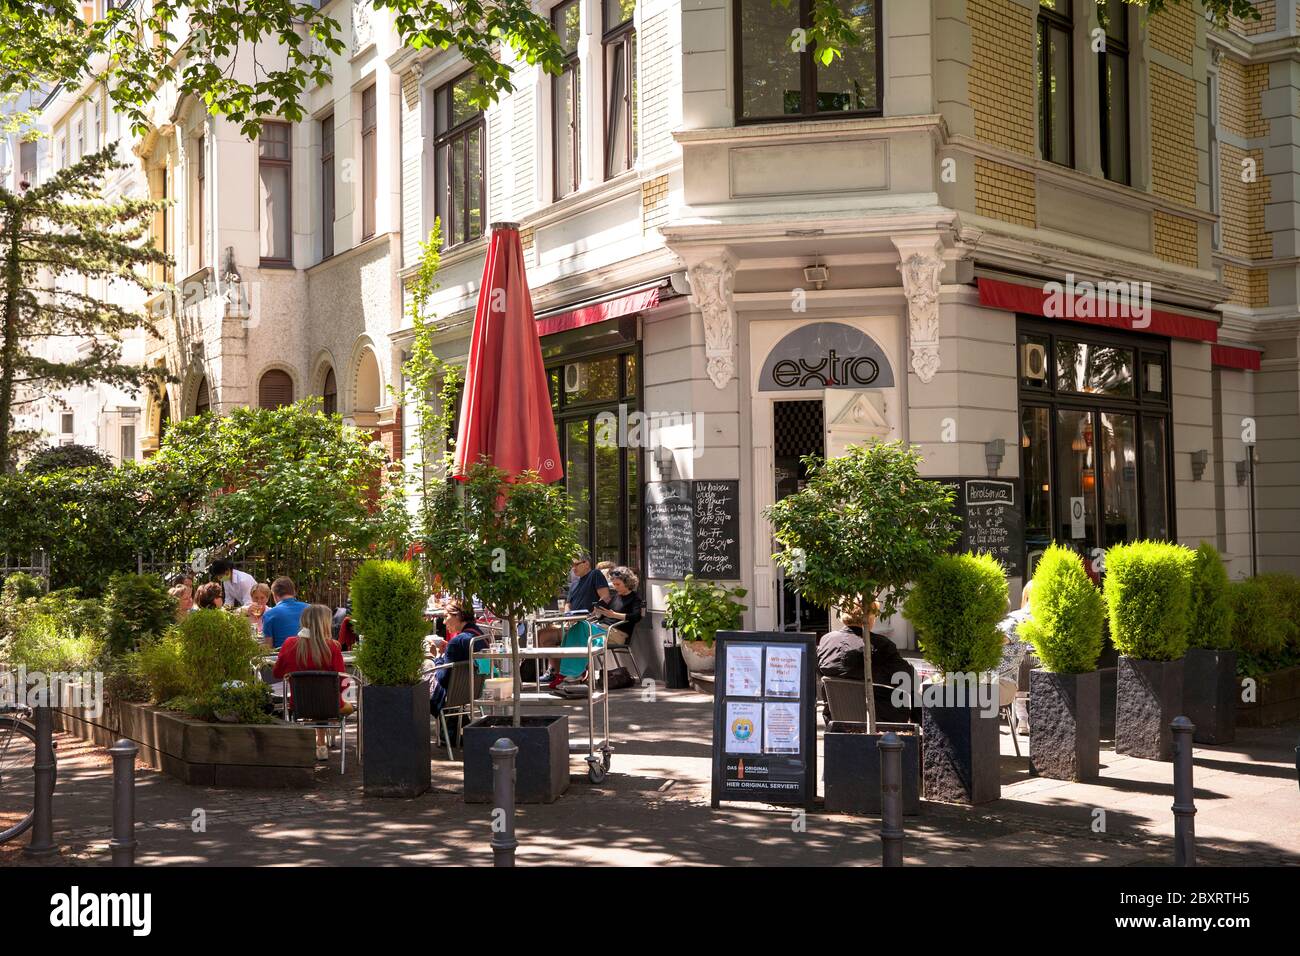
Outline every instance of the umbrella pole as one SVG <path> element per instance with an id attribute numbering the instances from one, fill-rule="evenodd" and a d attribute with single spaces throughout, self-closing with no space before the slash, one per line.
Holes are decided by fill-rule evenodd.
<path id="1" fill-rule="evenodd" d="M 517 630 L 513 613 L 506 615 L 506 621 L 509 632 L 512 670 L 513 714 L 513 726 L 517 727 L 521 726 L 521 694 L 522 690 L 521 663 Z"/>

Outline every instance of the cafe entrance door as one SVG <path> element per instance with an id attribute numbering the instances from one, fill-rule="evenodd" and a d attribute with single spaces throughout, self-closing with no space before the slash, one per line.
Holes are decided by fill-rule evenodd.
<path id="1" fill-rule="evenodd" d="M 825 410 L 823 399 L 780 400 L 773 403 L 773 454 L 775 485 L 774 500 L 778 501 L 802 489 L 807 479 L 807 469 L 801 459 L 807 455 L 825 456 Z M 829 616 L 826 608 L 806 600 L 782 578 L 778 591 L 778 622 L 780 630 L 812 632 L 820 635 L 829 629 Z"/>

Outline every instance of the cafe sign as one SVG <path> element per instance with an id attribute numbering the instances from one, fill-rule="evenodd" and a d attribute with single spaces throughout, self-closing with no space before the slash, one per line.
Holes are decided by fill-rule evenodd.
<path id="1" fill-rule="evenodd" d="M 759 391 L 886 388 L 895 386 L 892 368 L 881 347 L 869 336 L 853 326 L 835 322 L 818 322 L 801 326 L 783 337 L 771 351 L 762 368 L 759 381 Z"/>

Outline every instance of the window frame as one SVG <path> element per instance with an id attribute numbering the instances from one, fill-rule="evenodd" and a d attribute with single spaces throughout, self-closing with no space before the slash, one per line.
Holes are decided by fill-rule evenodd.
<path id="1" fill-rule="evenodd" d="M 320 170 L 322 225 L 321 261 L 331 258 L 335 255 L 335 237 L 334 233 L 337 210 L 337 201 L 335 175 L 336 138 L 335 113 L 331 112 L 318 120 L 321 140 Z"/>
<path id="2" fill-rule="evenodd" d="M 263 165 L 288 169 L 288 180 L 286 191 L 288 234 L 286 241 L 288 247 L 286 257 L 276 257 L 260 256 L 260 265 L 275 268 L 292 267 L 293 249 L 293 203 L 292 192 L 293 182 L 292 157 L 293 143 L 292 139 L 293 131 L 292 123 L 268 120 L 263 122 L 263 131 L 270 126 L 283 127 L 286 131 L 285 141 L 287 158 L 283 159 L 268 157 L 262 154 L 260 135 L 258 141 L 258 152 L 259 248 L 267 225 L 262 219 L 265 215 L 265 205 L 262 201 L 262 181 L 261 172 Z"/>
<path id="3" fill-rule="evenodd" d="M 1208 138 L 1210 210 L 1215 216 L 1212 227 L 1211 240 L 1211 248 L 1213 252 L 1221 252 L 1223 247 L 1222 206 L 1222 153 L 1219 135 L 1220 115 L 1220 98 L 1221 88 L 1218 69 L 1210 69 L 1207 76 L 1207 118 Z"/>
<path id="4" fill-rule="evenodd" d="M 1036 20 L 1036 61 L 1035 93 L 1038 98 L 1037 111 L 1039 150 L 1042 159 L 1067 168 L 1074 168 L 1076 156 L 1074 95 L 1076 76 L 1073 43 L 1074 35 L 1073 0 L 1066 0 L 1070 5 L 1070 14 L 1066 15 L 1040 4 Z M 1066 35 L 1067 67 L 1069 78 L 1066 117 L 1069 156 L 1063 160 L 1052 155 L 1052 146 L 1050 106 L 1052 99 L 1045 94 L 1046 82 L 1039 82 L 1039 76 L 1045 80 L 1050 73 L 1050 33 L 1052 29 L 1062 30 Z"/>
<path id="5" fill-rule="evenodd" d="M 432 160 L 434 171 L 434 215 L 442 224 L 443 250 L 466 245 L 482 238 L 488 229 L 486 184 L 488 180 L 486 140 L 486 112 L 479 107 L 473 117 L 450 126 L 445 130 L 439 131 L 439 100 L 445 93 L 447 98 L 447 118 L 449 125 L 454 118 L 451 91 L 460 82 L 472 76 L 472 70 L 468 69 L 434 88 L 432 94 L 433 127 Z M 452 151 L 461 141 L 468 143 L 475 128 L 479 131 L 479 168 L 478 187 L 481 212 L 481 232 L 470 235 L 469 203 L 464 202 L 462 212 L 465 237 L 457 243 L 452 241 L 452 231 L 449 227 L 453 161 Z M 469 196 L 468 151 L 466 147 L 466 194 L 460 197 L 464 201 Z M 440 151 L 447 147 L 447 169 L 440 160 Z"/>
<path id="6" fill-rule="evenodd" d="M 635 76 L 636 62 L 635 52 L 637 39 L 635 9 L 627 20 L 605 30 L 608 19 L 607 11 L 616 0 L 601 0 L 601 12 L 603 33 L 601 43 L 603 102 L 603 177 L 607 181 L 635 168 L 638 156 L 635 118 L 637 109 Z M 619 107 L 624 125 L 627 165 L 615 171 L 612 162 L 614 154 L 611 132 L 613 116 L 611 62 L 611 47 L 623 72 L 623 89 Z"/>
<path id="7" fill-rule="evenodd" d="M 361 139 L 362 175 L 361 189 L 362 217 L 361 238 L 362 242 L 374 237 L 377 227 L 377 85 L 372 84 L 361 92 Z"/>
<path id="8" fill-rule="evenodd" d="M 1129 37 L 1130 28 L 1128 4 L 1120 2 L 1120 15 L 1123 21 L 1122 36 L 1112 36 L 1108 28 L 1103 27 L 1105 48 L 1097 53 L 1099 94 L 1099 120 L 1101 163 L 1104 179 L 1123 185 L 1132 185 L 1132 119 L 1130 106 L 1131 92 L 1131 67 Z M 1112 57 L 1121 62 L 1125 79 L 1124 88 L 1123 116 L 1125 131 L 1125 163 L 1122 177 L 1114 176 L 1110 167 L 1110 127 L 1108 58 Z M 1100 2 L 1097 9 L 1106 9 Z"/>
<path id="9" fill-rule="evenodd" d="M 196 223 L 197 227 L 196 248 L 197 265 L 200 269 L 207 263 L 206 248 L 206 203 L 207 197 L 205 149 L 206 145 L 206 134 L 201 132 L 197 138 L 195 148 L 196 192 Z"/>
<path id="10" fill-rule="evenodd" d="M 552 197 L 555 202 L 576 193 L 581 189 L 583 180 L 582 161 L 582 99 L 581 95 L 582 67 L 579 51 L 580 40 L 576 40 L 572 52 L 564 54 L 561 71 L 551 77 L 551 135 Z M 574 93 L 574 111 L 572 127 L 572 154 L 570 161 L 573 174 L 571 188 L 562 191 L 560 181 L 560 151 L 563 140 L 560 135 L 561 123 L 560 110 L 561 98 L 560 93 L 561 85 L 570 73 Z M 582 4 L 577 0 L 563 0 L 550 10 L 551 27 L 558 38 L 560 34 L 559 23 L 566 8 L 573 7 L 579 10 L 579 36 L 582 30 L 581 23 Z"/>

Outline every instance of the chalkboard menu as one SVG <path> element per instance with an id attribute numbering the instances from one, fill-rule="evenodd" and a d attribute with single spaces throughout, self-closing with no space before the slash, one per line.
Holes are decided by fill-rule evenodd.
<path id="1" fill-rule="evenodd" d="M 1023 576 L 1025 551 L 1024 538 L 1024 514 L 1020 480 L 1015 478 L 973 478 L 943 478 L 938 480 L 955 488 L 954 508 L 961 518 L 962 535 L 956 547 L 958 551 L 989 552 L 1001 562 L 1011 577 Z"/>
<path id="2" fill-rule="evenodd" d="M 739 536 L 739 482 L 734 480 L 682 480 L 667 482 L 655 482 L 646 484 L 646 548 L 648 577 L 677 580 L 690 573 L 712 580 L 734 580 L 739 578 L 740 553 Z"/>
<path id="3" fill-rule="evenodd" d="M 722 800 L 813 807 L 816 797 L 816 635 L 809 633 L 726 631 L 718 633 L 715 640 L 715 681 L 711 803 L 716 808 Z"/>

